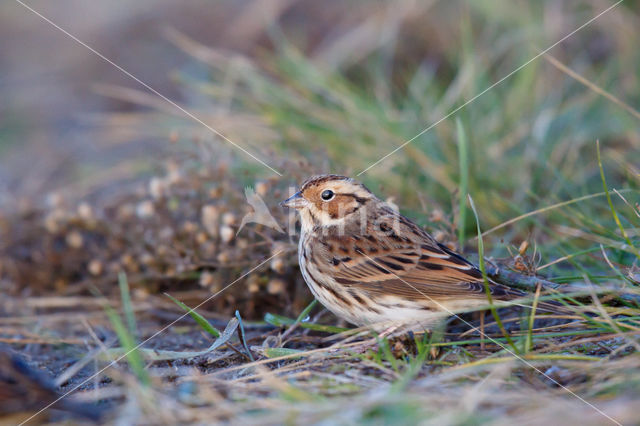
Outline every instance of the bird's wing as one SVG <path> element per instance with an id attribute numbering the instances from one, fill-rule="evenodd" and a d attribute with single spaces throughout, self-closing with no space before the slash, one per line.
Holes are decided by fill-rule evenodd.
<path id="1" fill-rule="evenodd" d="M 416 299 L 451 299 L 486 298 L 485 288 L 480 271 L 472 264 L 458 254 L 438 243 L 423 230 L 404 217 L 400 216 L 394 220 L 393 228 L 383 234 L 370 231 L 366 237 L 356 237 L 349 235 L 327 239 L 329 246 L 324 255 L 327 271 L 339 284 L 357 287 L 370 293 Z M 524 296 L 526 294 L 489 281 L 489 288 L 493 296 L 503 301 Z"/>

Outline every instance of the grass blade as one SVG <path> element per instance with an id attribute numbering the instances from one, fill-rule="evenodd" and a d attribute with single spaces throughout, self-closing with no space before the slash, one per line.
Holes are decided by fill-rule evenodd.
<path id="1" fill-rule="evenodd" d="M 516 346 L 507 332 L 493 303 L 493 299 L 490 291 L 488 278 L 484 258 L 484 248 L 482 235 L 478 215 L 471 194 L 468 198 L 475 217 L 477 229 L 479 265 L 481 273 L 482 273 L 485 290 L 490 306 L 490 310 L 497 324 L 511 348 L 518 354 L 518 351 Z"/>
<path id="2" fill-rule="evenodd" d="M 267 323 L 277 327 L 291 326 L 291 325 L 295 324 L 296 320 L 278 314 L 266 313 L 264 319 Z M 346 331 L 350 329 L 333 326 L 303 322 L 299 324 L 300 327 L 316 331 L 320 331 L 334 334 L 335 333 L 341 333 Z"/>
<path id="3" fill-rule="evenodd" d="M 116 311 L 109 305 L 105 303 L 105 310 L 120 342 L 122 349 L 133 372 L 144 385 L 150 385 L 150 378 L 147 371 L 146 371 L 144 362 L 140 352 L 137 347 L 136 341 L 134 337 L 129 331 Z"/>
<path id="4" fill-rule="evenodd" d="M 246 342 L 244 327 L 243 325 L 241 316 L 238 310 L 236 310 L 235 313 L 235 317 L 237 318 L 239 325 L 239 330 L 240 338 L 244 348 L 248 354 L 249 358 L 252 362 L 255 361 L 255 360 L 252 353 L 249 348 Z"/>
<path id="5" fill-rule="evenodd" d="M 459 167 L 460 178 L 459 187 L 459 208 L 458 231 L 459 246 L 462 251 L 464 246 L 465 236 L 466 214 L 467 212 L 466 199 L 468 192 L 469 169 L 468 144 L 466 134 L 462 125 L 461 121 L 458 116 L 456 119 L 456 126 L 458 147 Z"/>
<path id="6" fill-rule="evenodd" d="M 190 316 L 207 332 L 215 337 L 221 337 L 221 332 L 214 327 L 202 316 L 182 302 L 176 299 L 169 294 L 165 293 L 165 295 L 171 299 L 175 303 L 189 313 Z"/>
<path id="7" fill-rule="evenodd" d="M 177 360 L 193 358 L 207 354 L 219 348 L 228 342 L 236 331 L 239 323 L 236 318 L 231 318 L 220 337 L 213 342 L 213 344 L 206 349 L 201 351 L 178 351 L 155 349 L 139 348 L 136 351 L 142 359 L 152 362 Z M 122 347 L 109 349 L 103 353 L 101 357 L 108 361 L 113 357 L 120 357 L 128 352 L 127 348 Z"/>
<path id="8" fill-rule="evenodd" d="M 118 279 L 121 296 L 122 303 L 125 316 L 129 332 L 132 336 L 137 337 L 137 326 L 134 312 L 130 296 L 130 291 L 127 278 L 126 273 L 121 271 L 118 275 Z"/>
<path id="9" fill-rule="evenodd" d="M 303 351 L 297 349 L 287 348 L 264 348 L 264 354 L 269 358 L 276 358 L 284 356 L 294 355 L 295 354 L 302 353 Z M 296 358 L 291 358 L 294 359 Z"/>
<path id="10" fill-rule="evenodd" d="M 601 159 L 600 144 L 598 139 L 596 142 L 597 148 L 597 159 L 601 178 L 605 194 L 613 217 L 620 231 L 631 251 L 635 254 L 638 259 L 640 259 L 640 253 L 636 247 L 632 243 L 621 222 L 613 204 L 607 185 L 603 167 Z"/>

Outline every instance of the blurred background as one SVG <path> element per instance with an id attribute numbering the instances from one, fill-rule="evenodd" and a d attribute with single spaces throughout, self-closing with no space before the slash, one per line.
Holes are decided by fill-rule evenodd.
<path id="1" fill-rule="evenodd" d="M 603 424 L 603 417 L 557 387 L 566 386 L 622 423 L 637 423 L 639 371 L 637 298 L 640 279 L 640 11 L 637 0 L 463 0 L 325 1 L 301 0 L 168 1 L 9 0 L 0 4 L 0 352 L 17 350 L 31 365 L 48 371 L 65 391 L 81 383 L 80 396 L 106 405 L 119 424 L 241 423 L 280 424 L 286 422 L 446 424 Z M 531 283 L 536 273 L 559 284 L 586 282 L 618 289 L 635 300 L 603 293 L 594 316 L 553 327 L 534 327 L 534 315 L 512 313 L 504 324 L 515 329 L 513 349 L 542 370 L 529 370 L 464 324 L 450 320 L 448 329 L 390 344 L 379 337 L 374 345 L 342 335 L 344 323 L 312 304 L 312 297 L 297 268 L 297 237 L 252 222 L 240 229 L 242 218 L 253 210 L 245 197 L 246 186 L 262 198 L 283 229 L 295 229 L 295 219 L 277 205 L 310 174 L 329 172 L 357 177 L 382 199 L 391 200 L 442 243 L 477 259 L 477 220 L 484 233 L 485 255 L 502 268 Z M 202 352 L 234 320 L 243 319 L 246 334 L 223 333 L 216 343 L 228 338 L 226 347 Z M 105 373 L 102 367 L 126 350 L 127 360 Z M 196 307 L 203 318 L 181 320 L 187 306 Z M 323 348 L 348 342 L 344 351 L 320 353 Z M 502 333 L 488 322 L 487 331 L 500 341 Z M 5 375 L 7 387 L 21 383 Z M 473 196 L 478 221 L 467 200 Z M 485 315 L 466 314 L 470 322 Z"/>
<path id="2" fill-rule="evenodd" d="M 614 3 L 606 1 L 477 1 L 316 2 L 286 0 L 210 2 L 194 0 L 185 2 L 155 1 L 92 3 L 64 0 L 54 3 L 35 0 L 28 5 L 161 93 L 207 119 L 214 127 L 234 133 L 240 145 L 256 145 L 261 157 L 270 149 L 325 150 L 330 161 L 337 150 L 329 145 L 349 145 L 350 156 L 335 171 L 358 171 L 468 99 Z M 123 168 L 123 161 L 156 156 L 173 130 L 186 138 L 198 134 L 221 146 L 224 142 L 20 4 L 12 1 L 1 4 L 0 153 L 4 195 L 36 195 L 97 173 L 96 168 Z M 508 170 L 508 166 L 495 167 L 502 153 L 487 151 L 511 141 L 507 148 L 524 152 L 526 147 L 564 145 L 564 150 L 578 150 L 602 137 L 633 138 L 637 149 L 637 122 L 540 59 L 462 111 L 473 145 L 481 144 L 488 159 L 478 164 Z M 635 2 L 624 2 L 549 52 L 631 105 L 638 104 L 636 13 Z M 307 125 L 332 126 L 330 138 L 282 133 L 283 120 L 290 111 L 299 120 L 304 99 L 285 107 L 283 96 L 297 96 L 317 103 L 326 93 L 319 109 L 341 109 L 338 117 L 309 117 Z M 453 117 L 410 144 L 430 157 L 453 143 Z M 266 93 L 266 88 L 242 88 L 249 71 L 235 73 L 242 60 L 255 61 L 264 78 L 273 79 L 279 85 L 271 91 L 311 90 L 315 93 Z M 248 140 L 253 134 L 239 128 L 247 118 L 255 118 L 277 132 L 259 141 Z M 200 58 L 181 41 L 185 36 L 220 55 L 203 54 Z M 406 159 L 402 152 L 370 172 L 379 176 Z M 150 115 L 151 110 L 161 110 L 164 118 L 148 117 L 141 127 L 132 126 L 136 118 Z M 429 162 L 410 171 L 428 176 Z M 292 122 L 288 129 L 299 129 L 304 125 Z M 276 107 L 284 118 L 271 115 Z M 352 98 L 350 106 L 339 96 Z"/>
<path id="3" fill-rule="evenodd" d="M 536 215 L 493 233 L 492 255 L 505 256 L 524 240 L 546 245 L 537 265 L 582 249 L 591 257 L 595 241 L 611 245 L 620 237 L 602 196 L 595 141 L 600 140 L 609 186 L 623 191 L 638 189 L 640 160 L 638 10 L 636 2 L 623 1 L 428 131 L 421 132 L 611 6 L 611 1 L 466 1 L 322 2 L 285 0 L 208 2 L 151 0 L 90 3 L 71 0 L 52 2 L 33 0 L 27 5 L 110 60 L 112 65 L 20 3 L 11 1 L 0 4 L 0 204 L 4 217 L 4 251 L 23 260 L 3 269 L 15 290 L 26 275 L 16 272 L 33 264 L 35 247 L 48 247 L 59 261 L 60 251 L 93 240 L 80 229 L 81 241 L 68 236 L 74 220 L 91 206 L 102 223 L 114 224 L 130 211 L 142 235 L 163 235 L 161 229 L 207 230 L 200 210 L 212 200 L 221 210 L 214 220 L 236 231 L 238 221 L 248 210 L 242 194 L 243 186 L 261 184 L 262 193 L 274 211 L 288 188 L 314 172 L 331 172 L 357 176 L 383 198 L 392 197 L 410 217 L 437 230 L 439 238 L 455 246 L 474 245 L 475 221 L 466 203 L 466 192 L 474 197 L 484 230 L 541 207 L 587 196 L 587 200 L 544 215 Z M 93 254 L 69 265 L 61 283 L 83 279 L 83 273 L 116 231 L 104 230 Z M 121 67 L 242 147 L 269 166 L 261 164 L 116 68 Z M 216 240 L 202 258 L 226 260 L 218 229 L 185 244 L 185 253 Z M 119 254 L 102 263 L 105 270 L 115 271 L 131 260 Z M 168 212 L 155 231 L 146 217 L 164 209 Z M 416 139 L 372 168 L 366 168 L 420 133 Z M 615 202 L 633 210 L 637 192 Z M 58 264 L 39 280 L 56 281 Z M 148 247 L 141 251 L 155 259 L 160 255 Z M 247 238 L 262 239 L 249 228 Z M 623 252 L 616 261 L 626 262 Z"/>

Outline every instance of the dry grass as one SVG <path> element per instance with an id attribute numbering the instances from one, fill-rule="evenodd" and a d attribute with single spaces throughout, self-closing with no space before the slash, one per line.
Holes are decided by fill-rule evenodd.
<path id="1" fill-rule="evenodd" d="M 137 111 L 91 116 L 100 132 L 118 142 L 154 135 L 169 142 L 150 160 L 131 159 L 116 170 L 91 171 L 91 177 L 49 196 L 46 204 L 27 198 L 0 212 L 0 350 L 11 347 L 56 378 L 61 391 L 106 408 L 105 422 L 152 424 L 232 422 L 245 424 L 318 423 L 531 424 L 634 424 L 640 399 L 640 304 L 638 172 L 637 102 L 639 53 L 629 38 L 640 21 L 635 10 L 624 4 L 557 48 L 549 63 L 535 62 L 459 112 L 413 142 L 360 177 L 379 195 L 392 196 L 403 212 L 435 232 L 441 240 L 473 254 L 477 245 L 475 217 L 466 202 L 467 192 L 473 196 L 489 258 L 524 279 L 541 272 L 561 290 L 581 288 L 571 301 L 592 314 L 534 319 L 527 310 L 505 309 L 498 311 L 510 335 L 506 338 L 489 315 L 480 322 L 480 313 L 468 312 L 425 335 L 381 339 L 365 330 L 352 330 L 317 306 L 305 311 L 312 298 L 297 271 L 295 238 L 252 224 L 236 235 L 242 217 L 251 210 L 244 198 L 244 186 L 252 185 L 284 227 L 291 220 L 276 204 L 287 196 L 290 185 L 317 171 L 356 174 L 606 7 L 599 4 L 529 4 L 496 8 L 486 1 L 465 5 L 401 2 L 394 7 L 361 5 L 347 13 L 337 4 L 324 13 L 333 20 L 322 37 L 292 43 L 293 17 L 314 7 L 300 4 L 278 10 L 283 25 L 264 28 L 263 50 L 252 55 L 212 48 L 171 29 L 166 37 L 207 73 L 175 72 L 176 85 L 193 95 L 189 110 L 284 174 L 281 179 L 223 143 L 158 99 L 134 89 L 101 85 L 99 93 L 137 106 Z M 164 292 L 190 307 L 199 306 L 196 322 Z M 249 8 L 242 28 L 255 30 L 255 10 Z"/>

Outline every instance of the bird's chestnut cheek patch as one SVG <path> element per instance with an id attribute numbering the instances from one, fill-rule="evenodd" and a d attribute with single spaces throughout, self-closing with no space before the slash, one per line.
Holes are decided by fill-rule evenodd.
<path id="1" fill-rule="evenodd" d="M 326 212 L 328 216 L 332 219 L 337 219 L 342 218 L 351 214 L 355 212 L 360 206 L 358 202 L 351 197 L 341 195 L 337 194 L 331 201 L 319 203 L 322 204 L 319 206 L 322 211 Z"/>

